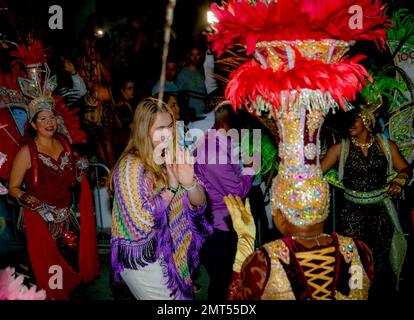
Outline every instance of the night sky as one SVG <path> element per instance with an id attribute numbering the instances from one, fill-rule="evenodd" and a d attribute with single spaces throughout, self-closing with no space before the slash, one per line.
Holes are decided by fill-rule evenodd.
<path id="1" fill-rule="evenodd" d="M 145 17 L 148 28 L 152 30 L 157 29 L 162 29 L 165 21 L 165 9 L 167 0 L 136 1 L 126 0 L 107 1 L 99 0 L 49 0 L 45 1 L 25 0 L 0 0 L 0 8 L 7 7 L 7 11 L 0 11 L 0 32 L 7 35 L 7 38 L 15 40 L 23 38 L 29 33 L 44 40 L 45 44 L 54 46 L 63 51 L 71 50 L 78 42 L 80 32 L 84 26 L 88 15 L 94 11 L 103 16 L 105 20 L 105 27 L 110 28 L 114 23 L 135 15 Z M 207 25 L 206 14 L 212 0 L 177 0 L 173 28 L 176 34 L 179 45 L 197 41 L 200 33 Z M 55 3 L 63 8 L 63 30 L 49 30 L 48 21 L 51 16 L 48 12 L 48 8 Z"/>
<path id="2" fill-rule="evenodd" d="M 48 0 L 44 1 L 32 0 L 0 0 L 0 8 L 8 7 L 8 11 L 0 10 L 0 33 L 5 34 L 7 38 L 19 42 L 27 37 L 28 32 L 36 37 L 42 39 L 45 45 L 54 47 L 58 51 L 69 56 L 74 55 L 79 42 L 80 33 L 85 24 L 87 18 L 90 13 L 96 12 L 105 18 L 105 26 L 110 34 L 112 29 L 118 22 L 118 25 L 133 15 L 145 17 L 148 30 L 152 31 L 156 37 L 162 38 L 162 33 L 165 17 L 165 8 L 168 0 L 152 0 L 148 1 L 138 0 L 117 0 L 113 1 L 103 0 Z M 207 25 L 206 12 L 212 2 L 221 2 L 218 0 L 177 0 L 173 28 L 177 36 L 175 41 L 178 47 L 185 48 L 201 39 L 200 34 Z M 59 4 L 63 9 L 63 30 L 49 30 L 48 25 L 49 15 L 48 8 L 54 4 Z M 408 7 L 414 10 L 414 0 L 387 0 L 390 9 L 400 6 Z"/>

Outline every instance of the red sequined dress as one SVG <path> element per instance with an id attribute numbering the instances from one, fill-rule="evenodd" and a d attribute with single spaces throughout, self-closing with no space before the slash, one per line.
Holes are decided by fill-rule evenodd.
<path id="1" fill-rule="evenodd" d="M 27 208 L 24 211 L 24 223 L 30 260 L 38 287 L 47 291 L 47 299 L 68 299 L 71 292 L 82 282 L 88 282 L 94 279 L 99 273 L 97 250 L 95 222 L 92 206 L 92 200 L 88 183 L 86 178 L 81 178 L 80 225 L 72 212 L 55 222 L 46 222 L 38 213 Z M 69 208 L 72 200 L 72 189 L 75 185 L 77 180 L 75 162 L 69 144 L 63 136 L 57 136 L 64 147 L 57 160 L 46 154 L 39 152 L 34 141 L 30 139 L 28 143 L 31 159 L 31 168 L 25 173 L 26 193 L 51 206 L 55 206 L 58 209 Z"/>

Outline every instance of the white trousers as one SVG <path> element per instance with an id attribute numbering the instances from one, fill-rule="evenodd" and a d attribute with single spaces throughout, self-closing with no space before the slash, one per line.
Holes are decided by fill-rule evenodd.
<path id="1" fill-rule="evenodd" d="M 129 269 L 125 269 L 121 272 L 121 276 L 128 287 L 137 300 L 173 300 L 174 298 L 170 296 L 171 291 L 166 284 L 166 280 L 163 275 L 163 271 L 159 261 L 157 261 L 154 263 L 146 266 L 138 270 Z"/>

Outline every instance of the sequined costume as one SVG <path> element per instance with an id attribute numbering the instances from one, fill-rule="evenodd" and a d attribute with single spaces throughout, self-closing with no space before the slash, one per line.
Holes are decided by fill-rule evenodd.
<path id="1" fill-rule="evenodd" d="M 359 29 L 350 27 L 349 12 L 350 0 L 305 0 L 300 1 L 282 0 L 230 0 L 219 5 L 213 3 L 212 10 L 218 21 L 214 26 L 216 32 L 210 38 L 213 42 L 213 50 L 220 54 L 242 43 L 252 59 L 238 67 L 232 74 L 226 88 L 225 95 L 235 108 L 245 108 L 259 116 L 265 115 L 273 118 L 279 129 L 279 155 L 281 159 L 278 173 L 272 184 L 272 214 L 277 217 L 282 216 L 295 232 L 306 232 L 306 227 L 312 226 L 316 229 L 322 225 L 328 216 L 330 198 L 329 187 L 323 176 L 319 159 L 321 147 L 319 136 L 325 116 L 339 107 L 348 112 L 352 107 L 348 102 L 353 100 L 371 78 L 365 68 L 360 64 L 361 56 L 348 57 L 344 56 L 356 41 L 369 40 L 384 47 L 386 35 L 385 29 L 391 27 L 380 1 L 358 0 L 365 26 Z M 332 234 L 334 246 L 309 250 L 285 238 L 266 245 L 261 252 L 248 255 L 254 248 L 255 232 L 250 224 L 242 219 L 241 214 L 232 216 L 234 227 L 241 225 L 238 234 L 238 247 L 233 267 L 235 283 L 242 272 L 242 284 L 230 289 L 241 293 L 241 298 L 259 299 L 366 299 L 370 282 L 367 274 L 371 263 L 361 262 L 361 258 L 369 262 L 369 253 L 364 254 L 364 245 L 356 245 L 353 240 Z M 257 294 L 250 296 L 252 289 L 247 282 L 261 269 L 267 271 L 261 273 L 263 282 L 269 285 Z M 355 291 L 346 287 L 352 267 L 359 269 L 360 286 Z M 256 259 L 257 264 L 250 267 L 247 259 Z M 236 208 L 230 202 L 227 207 Z"/>
<path id="2" fill-rule="evenodd" d="M 28 141 L 31 159 L 31 166 L 26 173 L 25 177 L 26 189 L 26 194 L 51 206 L 55 206 L 57 210 L 61 210 L 62 216 L 52 222 L 46 222 L 39 213 L 26 207 L 23 212 L 24 226 L 31 265 L 39 288 L 46 290 L 47 299 L 68 299 L 72 291 L 82 282 L 88 282 L 94 279 L 99 272 L 95 225 L 89 186 L 86 179 L 82 178 L 81 183 L 81 200 L 80 204 L 81 220 L 81 229 L 70 206 L 72 198 L 71 188 L 75 185 L 77 176 L 74 158 L 67 141 L 63 136 L 57 135 L 64 148 L 57 160 L 37 150 L 36 143 L 32 140 Z M 62 276 L 62 286 L 50 287 L 50 277 L 59 272 Z"/>
<path id="3" fill-rule="evenodd" d="M 384 288 L 380 290 L 390 290 L 381 285 L 393 277 L 393 269 L 396 276 L 399 277 L 404 260 L 407 245 L 401 230 L 396 211 L 392 202 L 385 192 L 387 185 L 387 178 L 392 174 L 392 159 L 387 139 L 377 135 L 376 141 L 368 150 L 367 157 L 363 154 L 362 150 L 347 139 L 342 143 L 342 150 L 339 168 L 339 178 L 343 183 L 345 199 L 347 200 L 344 207 L 341 211 L 340 218 L 344 234 L 357 238 L 365 242 L 373 252 L 375 269 L 375 279 L 378 279 L 373 290 L 378 285 Z"/>
<path id="4" fill-rule="evenodd" d="M 154 181 L 146 172 L 143 166 L 137 158 L 132 155 L 127 155 L 119 164 L 115 170 L 114 179 L 114 188 L 115 192 L 112 219 L 111 259 L 115 283 L 121 283 L 121 272 L 125 269 L 139 270 L 150 264 L 160 263 L 165 282 L 172 295 L 170 299 L 193 299 L 194 295 L 191 275 L 199 263 L 199 252 L 206 236 L 211 233 L 211 226 L 206 220 L 204 214 L 205 206 L 192 210 L 189 205 L 187 193 L 181 186 L 168 207 L 165 207 L 160 188 L 154 191 Z"/>
<path id="5" fill-rule="evenodd" d="M 364 243 L 332 233 L 333 243 L 326 246 L 319 246 L 309 249 L 304 247 L 290 237 L 286 237 L 266 244 L 246 260 L 240 273 L 234 273 L 227 297 L 231 300 L 345 300 L 356 300 L 367 299 L 369 285 L 372 280 L 372 258 Z"/>

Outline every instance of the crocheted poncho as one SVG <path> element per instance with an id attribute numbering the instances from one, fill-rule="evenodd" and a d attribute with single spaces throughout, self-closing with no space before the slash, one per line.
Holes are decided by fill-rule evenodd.
<path id="1" fill-rule="evenodd" d="M 115 192 L 112 216 L 111 261 L 115 282 L 121 282 L 120 274 L 124 268 L 138 269 L 156 261 L 160 259 L 167 285 L 175 299 L 190 299 L 194 297 L 191 274 L 199 264 L 199 253 L 205 238 L 213 231 L 211 225 L 207 220 L 204 214 L 206 206 L 192 210 L 188 204 L 187 193 L 181 186 L 170 204 L 166 207 L 159 190 L 155 191 L 153 178 L 145 171 L 144 167 L 137 158 L 129 154 L 125 159 L 121 161 L 115 170 L 114 179 L 114 188 Z"/>

